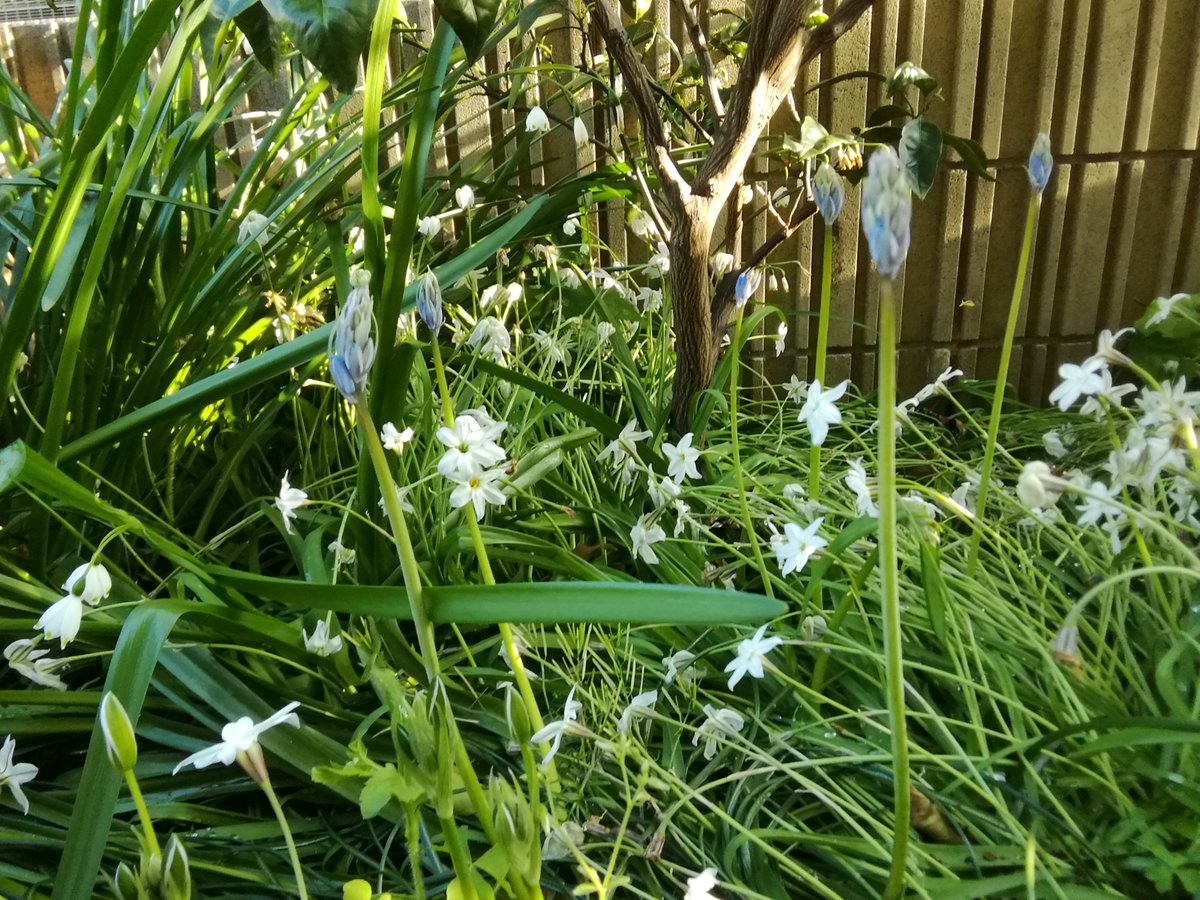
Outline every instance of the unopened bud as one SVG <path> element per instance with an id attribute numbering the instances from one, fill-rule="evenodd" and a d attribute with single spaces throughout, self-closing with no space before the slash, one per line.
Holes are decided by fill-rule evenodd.
<path id="1" fill-rule="evenodd" d="M 373 327 L 373 303 L 369 292 L 370 274 L 362 270 L 356 270 L 351 276 L 352 289 L 338 317 L 330 336 L 329 361 L 331 376 L 339 390 L 348 401 L 355 402 L 365 389 L 368 377 L 375 358 L 375 345 L 371 336 Z"/>
<path id="2" fill-rule="evenodd" d="M 891 278 L 898 273 L 906 258 L 910 242 L 911 192 L 898 156 L 891 146 L 883 146 L 872 154 L 868 163 L 868 175 L 862 186 L 861 214 L 863 231 L 872 257 L 881 276 Z"/>
<path id="3" fill-rule="evenodd" d="M 812 185 L 813 198 L 826 224 L 831 225 L 836 221 L 843 207 L 845 198 L 845 188 L 843 179 L 827 161 L 821 164 L 813 178 Z"/>
<path id="4" fill-rule="evenodd" d="M 117 771 L 124 772 L 130 771 L 135 767 L 137 759 L 137 744 L 133 725 L 120 701 L 114 693 L 107 692 L 101 702 L 99 719 L 110 762 Z"/>
<path id="5" fill-rule="evenodd" d="M 1028 172 L 1031 185 L 1035 192 L 1039 194 L 1043 193 L 1048 183 L 1053 167 L 1049 134 L 1043 132 L 1037 135 L 1029 158 Z"/>
<path id="6" fill-rule="evenodd" d="M 122 862 L 117 867 L 113 880 L 114 893 L 119 900 L 138 900 L 142 895 L 138 878 L 132 867 L 128 863 Z"/>
<path id="7" fill-rule="evenodd" d="M 751 268 L 740 273 L 736 281 L 735 290 L 735 304 L 741 309 L 757 291 L 762 282 L 762 272 L 756 268 Z"/>
<path id="8" fill-rule="evenodd" d="M 165 859 L 163 865 L 162 891 L 166 900 L 191 900 L 192 887 L 188 857 L 184 846 L 177 836 L 173 834 L 167 840 Z"/>
<path id="9" fill-rule="evenodd" d="M 430 268 L 421 278 L 418 284 L 417 310 L 422 319 L 433 334 L 437 334 L 444 323 L 442 294 L 438 278 Z"/>

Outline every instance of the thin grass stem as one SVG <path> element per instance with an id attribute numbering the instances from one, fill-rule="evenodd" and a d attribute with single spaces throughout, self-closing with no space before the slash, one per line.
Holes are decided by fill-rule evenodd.
<path id="1" fill-rule="evenodd" d="M 1030 197 L 1015 282 L 1012 294 L 991 409 L 976 505 L 976 515 L 982 520 L 986 515 L 986 507 L 997 440 L 1016 328 L 1019 320 L 1026 279 L 1040 204 L 1041 194 L 1035 191 Z M 977 568 L 982 535 L 982 529 L 976 529 L 972 536 L 966 575 L 971 578 Z"/>

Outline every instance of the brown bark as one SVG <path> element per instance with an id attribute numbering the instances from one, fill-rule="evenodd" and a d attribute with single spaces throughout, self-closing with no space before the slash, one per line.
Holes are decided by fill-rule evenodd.
<path id="1" fill-rule="evenodd" d="M 596 18 L 613 59 L 623 73 L 641 123 L 650 162 L 658 176 L 672 226 L 670 283 L 674 320 L 677 362 L 672 409 L 672 424 L 681 431 L 687 431 L 692 397 L 710 385 L 719 354 L 720 341 L 732 310 L 733 286 L 739 271 L 731 272 L 713 292 L 708 270 L 712 236 L 719 214 L 741 177 L 764 128 L 795 81 L 801 68 L 831 46 L 876 0 L 842 0 L 825 24 L 811 31 L 804 29 L 804 14 L 811 5 L 807 0 L 760 0 L 754 12 L 746 54 L 725 115 L 721 119 L 711 150 L 690 181 L 676 168 L 651 84 L 652 78 L 633 45 L 611 0 L 595 0 Z M 799 219 L 753 254 L 748 265 L 756 265 L 793 230 Z"/>

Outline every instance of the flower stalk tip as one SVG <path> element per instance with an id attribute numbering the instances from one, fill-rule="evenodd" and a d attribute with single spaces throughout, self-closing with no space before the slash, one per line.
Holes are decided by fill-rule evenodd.
<path id="1" fill-rule="evenodd" d="M 862 186 L 862 225 L 871 255 L 881 276 L 891 278 L 897 274 L 905 261 L 910 244 L 911 202 L 911 191 L 896 151 L 888 145 L 875 150 L 868 163 L 868 175 Z"/>

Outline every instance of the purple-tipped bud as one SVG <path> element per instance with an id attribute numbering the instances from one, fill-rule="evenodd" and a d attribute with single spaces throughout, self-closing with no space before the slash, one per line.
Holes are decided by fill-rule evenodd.
<path id="1" fill-rule="evenodd" d="M 911 192 L 898 156 L 889 145 L 875 150 L 868 163 L 868 176 L 863 183 L 861 194 L 861 215 L 863 231 L 872 257 L 880 274 L 885 277 L 895 277 L 904 262 L 910 245 Z"/>
<path id="2" fill-rule="evenodd" d="M 352 289 L 334 325 L 328 349 L 330 372 L 336 386 L 348 401 L 354 402 L 363 394 L 375 356 L 375 345 L 372 337 L 373 323 L 373 303 L 369 292 L 370 274 L 362 270 L 357 270 L 351 274 Z"/>
<path id="3" fill-rule="evenodd" d="M 1050 138 L 1048 134 L 1044 132 L 1037 135 L 1029 158 L 1028 172 L 1031 185 L 1036 193 L 1042 194 L 1047 186 L 1053 167 L 1053 158 L 1051 154 Z"/>
<path id="4" fill-rule="evenodd" d="M 743 307 L 757 291 L 762 282 L 762 272 L 756 268 L 751 268 L 740 273 L 735 283 L 735 300 L 737 308 Z"/>
<path id="5" fill-rule="evenodd" d="M 432 333 L 436 335 L 440 330 L 444 322 L 443 311 L 442 294 L 437 277 L 430 268 L 421 278 L 418 285 L 417 309 L 420 316 Z"/>
<path id="6" fill-rule="evenodd" d="M 812 192 L 814 200 L 826 224 L 831 225 L 836 221 L 843 207 L 845 199 L 845 188 L 843 179 L 826 160 L 820 166 L 812 181 Z"/>

